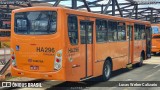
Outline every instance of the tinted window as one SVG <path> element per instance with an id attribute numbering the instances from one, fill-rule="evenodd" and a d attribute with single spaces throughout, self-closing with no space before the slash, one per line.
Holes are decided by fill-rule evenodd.
<path id="1" fill-rule="evenodd" d="M 135 24 L 134 27 L 134 34 L 135 40 L 139 40 L 144 39 L 146 38 L 145 31 L 145 25 Z"/>
<path id="2" fill-rule="evenodd" d="M 118 36 L 117 31 L 117 22 L 113 21 L 108 21 L 108 41 L 117 41 L 117 34 Z"/>
<path id="3" fill-rule="evenodd" d="M 68 33 L 69 39 L 71 44 L 74 45 L 78 44 L 78 24 L 77 17 L 75 16 L 68 16 Z"/>
<path id="4" fill-rule="evenodd" d="M 133 32 L 132 29 L 133 31 L 133 26 L 131 25 L 127 25 L 127 40 L 131 40 L 132 42 L 133 38 Z"/>
<path id="5" fill-rule="evenodd" d="M 142 40 L 146 39 L 145 26 L 146 25 L 141 25 L 141 39 L 144 39 Z"/>
<path id="6" fill-rule="evenodd" d="M 11 22 L 9 21 L 1 21 L 0 23 L 0 27 L 3 29 L 10 29 L 11 27 Z"/>
<path id="7" fill-rule="evenodd" d="M 118 23 L 118 39 L 119 41 L 123 41 L 126 40 L 126 36 L 125 23 L 119 22 Z"/>
<path id="8" fill-rule="evenodd" d="M 0 31 L 0 37 L 10 37 L 10 31 Z"/>
<path id="9" fill-rule="evenodd" d="M 152 26 L 152 33 L 155 34 L 159 33 L 159 29 L 158 26 Z"/>
<path id="10" fill-rule="evenodd" d="M 150 27 L 146 27 L 146 35 L 147 41 L 151 41 L 152 35 L 152 28 Z"/>
<path id="11" fill-rule="evenodd" d="M 135 24 L 134 27 L 134 36 L 135 40 L 139 40 L 140 38 L 139 25 Z"/>
<path id="12" fill-rule="evenodd" d="M 80 33 L 81 31 L 80 35 L 81 39 L 81 44 L 92 44 L 93 42 L 93 26 L 92 22 L 85 22 L 81 21 L 80 24 Z"/>
<path id="13" fill-rule="evenodd" d="M 103 42 L 107 41 L 107 21 L 105 20 L 96 20 L 96 38 L 97 42 Z"/>
<path id="14" fill-rule="evenodd" d="M 20 34 L 29 34 L 36 35 L 51 34 L 56 32 L 57 17 L 57 13 L 53 11 L 35 11 L 33 12 L 24 12 L 16 13 L 15 16 L 15 33 Z"/>

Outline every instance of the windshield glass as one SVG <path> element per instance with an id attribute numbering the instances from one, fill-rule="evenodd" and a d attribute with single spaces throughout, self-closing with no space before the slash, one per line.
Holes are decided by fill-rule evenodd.
<path id="1" fill-rule="evenodd" d="M 51 34 L 56 32 L 57 18 L 57 13 L 53 11 L 35 11 L 33 12 L 24 12 L 16 13 L 15 16 L 15 33 L 20 34 L 25 34 L 40 35 Z"/>
<path id="2" fill-rule="evenodd" d="M 159 33 L 159 29 L 158 26 L 152 26 L 152 34 L 156 34 Z"/>

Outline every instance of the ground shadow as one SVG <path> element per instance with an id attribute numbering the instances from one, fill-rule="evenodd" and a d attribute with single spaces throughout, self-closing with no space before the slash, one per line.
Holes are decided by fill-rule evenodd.
<path id="1" fill-rule="evenodd" d="M 111 86 L 114 84 L 109 81 L 104 81 L 106 82 L 101 81 L 101 77 L 99 76 L 100 77 L 95 77 L 97 78 L 90 79 L 86 81 L 80 82 L 63 82 L 59 84 L 54 85 L 50 85 L 52 86 L 46 89 L 47 90 L 78 90 L 87 89 L 89 87 L 99 87 L 103 86 L 101 87 L 108 86 L 106 87 Z M 128 68 L 123 69 L 120 69 L 112 72 L 111 78 L 113 78 L 122 74 L 128 73 L 134 70 L 138 69 L 139 68 L 135 65 L 134 64 L 132 69 L 126 69 Z M 28 81 L 31 83 L 42 83 L 42 84 L 48 81 L 42 80 L 34 80 L 32 81 Z M 20 88 L 6 88 L 2 90 L 12 90 L 14 89 L 15 90 Z M 57 83 L 54 81 L 49 81 L 49 83 Z M 143 66 L 147 65 L 149 64 L 143 64 Z M 44 88 L 48 86 L 43 86 Z"/>
<path id="2" fill-rule="evenodd" d="M 105 82 L 101 81 L 101 76 L 91 79 L 87 80 L 88 81 L 78 82 L 64 82 L 59 84 L 46 89 L 47 90 L 74 90 L 72 89 L 76 90 L 80 90 L 85 89 L 88 87 L 95 86 L 96 88 L 96 86 L 100 87 L 98 86 L 103 86 L 103 84 L 107 85 L 108 86 L 112 86 L 110 82 L 106 81 Z M 120 69 L 112 72 L 111 78 L 115 77 L 122 74 L 127 73 L 133 70 L 138 69 L 138 68 L 135 64 L 132 69 L 126 69 L 128 68 L 122 69 Z M 144 64 L 143 66 L 147 65 L 148 64 Z"/>
<path id="3" fill-rule="evenodd" d="M 156 53 L 158 54 L 152 54 L 152 56 L 156 57 L 160 57 L 160 53 Z"/>

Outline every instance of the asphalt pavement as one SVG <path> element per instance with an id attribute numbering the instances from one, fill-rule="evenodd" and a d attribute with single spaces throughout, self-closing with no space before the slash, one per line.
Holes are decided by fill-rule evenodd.
<path id="1" fill-rule="evenodd" d="M 37 83 L 42 83 L 42 87 L 40 88 L 10 88 L 8 89 L 23 90 L 58 90 L 160 90 L 160 87 L 143 87 L 145 86 L 141 87 L 140 85 L 140 87 L 136 86 L 132 87 L 122 87 L 116 84 L 113 83 L 117 82 L 115 83 L 119 82 L 120 84 L 124 82 L 124 81 L 133 82 L 139 82 L 137 83 L 144 81 L 145 83 L 150 82 L 152 82 L 159 83 L 160 86 L 160 53 L 159 55 L 154 56 L 153 55 L 151 59 L 147 60 L 144 61 L 144 65 L 141 67 L 137 67 L 135 66 L 131 69 L 121 69 L 113 72 L 111 77 L 110 80 L 104 82 L 98 81 L 99 79 L 99 77 L 95 78 L 96 79 L 91 79 L 87 81 L 83 82 L 64 82 L 51 80 L 45 81 L 38 81 L 39 82 Z M 33 81 L 33 82 L 37 82 L 37 81 Z M 111 86 L 113 87 L 108 87 Z"/>

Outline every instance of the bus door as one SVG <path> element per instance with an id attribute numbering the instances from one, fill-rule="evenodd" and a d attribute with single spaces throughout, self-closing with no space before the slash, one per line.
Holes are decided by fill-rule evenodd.
<path id="1" fill-rule="evenodd" d="M 127 25 L 127 33 L 128 31 L 127 35 L 128 47 L 128 64 L 134 63 L 133 62 L 133 46 L 134 48 L 133 43 L 133 26 L 131 25 Z"/>
<path id="2" fill-rule="evenodd" d="M 152 38 L 152 32 L 151 27 L 146 27 L 146 54 L 147 58 L 151 58 L 151 46 L 152 48 L 151 44 L 152 40 L 151 42 Z"/>
<path id="3" fill-rule="evenodd" d="M 80 40 L 81 44 L 80 42 L 81 46 L 81 59 L 84 60 L 85 60 L 85 65 L 84 63 L 85 71 L 85 75 L 84 79 L 85 78 L 89 77 L 93 75 L 93 67 L 92 69 L 93 65 L 93 22 L 91 21 L 80 21 Z"/>

